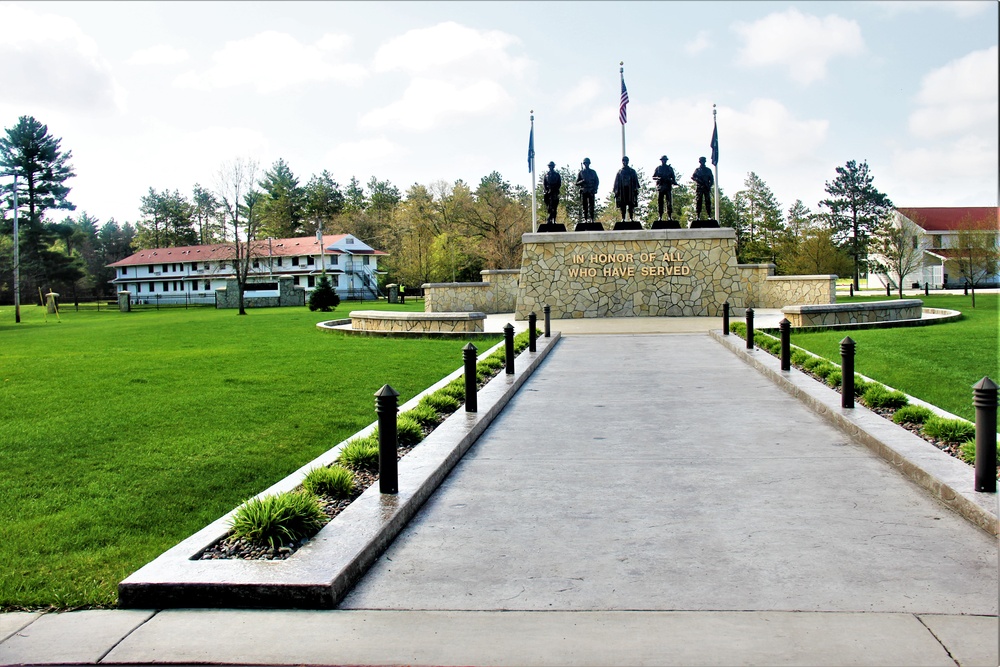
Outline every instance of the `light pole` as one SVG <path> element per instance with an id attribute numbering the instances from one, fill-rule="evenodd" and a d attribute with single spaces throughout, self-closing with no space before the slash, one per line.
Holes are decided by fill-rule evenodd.
<path id="1" fill-rule="evenodd" d="M 14 292 L 15 314 L 15 323 L 21 323 L 20 312 L 19 275 L 19 236 L 18 213 L 18 178 L 16 172 L 2 174 L 5 176 L 12 176 L 14 180 L 13 187 L 13 206 L 14 210 L 13 227 L 14 261 Z"/>

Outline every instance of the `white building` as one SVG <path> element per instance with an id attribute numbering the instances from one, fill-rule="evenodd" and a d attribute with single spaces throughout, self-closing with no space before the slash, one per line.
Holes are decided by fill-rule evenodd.
<path id="1" fill-rule="evenodd" d="M 293 276 L 294 284 L 311 291 L 324 269 L 341 299 L 374 299 L 378 294 L 378 257 L 388 254 L 375 249 L 349 234 L 323 235 L 322 242 L 316 237 L 257 240 L 251 248 L 251 265 L 249 283 L 273 283 L 280 276 Z M 116 277 L 112 282 L 118 291 L 129 291 L 136 300 L 155 299 L 213 303 L 215 290 L 226 286 L 226 278 L 234 278 L 233 267 L 236 249 L 232 243 L 164 248 L 142 250 L 122 260 L 108 265 L 116 269 Z"/>
<path id="2" fill-rule="evenodd" d="M 922 256 L 918 267 L 902 280 L 904 289 L 920 288 L 927 284 L 931 289 L 950 288 L 963 288 L 964 282 L 954 261 L 958 253 L 959 233 L 964 230 L 974 230 L 978 233 L 989 234 L 996 238 L 1000 235 L 1000 219 L 997 207 L 911 207 L 895 209 L 892 224 L 910 226 L 917 232 L 914 239 L 915 247 L 920 249 Z M 869 286 L 886 285 L 887 281 L 894 285 L 896 279 L 872 271 L 869 276 Z M 996 286 L 1000 277 L 994 273 L 982 279 L 979 284 Z"/>

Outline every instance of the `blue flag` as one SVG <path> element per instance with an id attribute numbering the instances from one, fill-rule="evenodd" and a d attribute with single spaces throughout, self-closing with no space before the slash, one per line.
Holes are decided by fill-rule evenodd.
<path id="1" fill-rule="evenodd" d="M 713 133 L 710 145 L 712 150 L 711 157 L 711 162 L 713 166 L 717 166 L 719 153 L 718 148 L 718 141 L 717 124 L 714 120 L 714 126 Z"/>
<path id="2" fill-rule="evenodd" d="M 535 154 L 533 142 L 533 124 L 529 135 L 528 158 L 527 156 L 528 161 L 529 173 L 534 173 L 534 160 Z"/>

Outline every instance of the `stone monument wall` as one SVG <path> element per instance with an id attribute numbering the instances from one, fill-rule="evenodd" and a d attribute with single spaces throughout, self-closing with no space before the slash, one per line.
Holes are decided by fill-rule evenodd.
<path id="1" fill-rule="evenodd" d="M 747 304 L 760 308 L 773 308 L 796 303 L 832 303 L 835 299 L 835 276 L 774 276 L 774 264 L 740 265 L 736 261 L 735 231 L 727 228 L 709 229 L 653 230 L 618 232 L 548 233 L 524 234 L 521 274 L 515 315 L 517 319 L 526 319 L 529 312 L 541 313 L 544 306 L 550 305 L 552 319 L 595 317 L 721 317 L 723 304 L 729 302 L 732 316 L 743 316 Z"/>
<path id="2" fill-rule="evenodd" d="M 425 312 L 467 312 L 476 311 L 486 313 L 509 313 L 515 310 L 520 269 L 486 270 L 480 272 L 485 281 L 476 283 L 429 283 L 422 285 L 425 302 Z"/>
<path id="3" fill-rule="evenodd" d="M 306 302 L 304 287 L 294 285 L 294 280 L 292 276 L 279 276 L 273 281 L 278 283 L 279 296 L 248 296 L 244 294 L 244 308 L 282 307 L 287 306 L 304 306 Z M 239 293 L 236 278 L 227 278 L 225 287 L 216 288 L 216 309 L 239 308 Z"/>

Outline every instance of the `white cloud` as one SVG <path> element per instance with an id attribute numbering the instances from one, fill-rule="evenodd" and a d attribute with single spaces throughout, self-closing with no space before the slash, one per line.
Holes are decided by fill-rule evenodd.
<path id="1" fill-rule="evenodd" d="M 125 106 L 125 92 L 114 78 L 110 65 L 101 57 L 97 43 L 72 20 L 64 17 L 36 12 L 33 6 L 22 6 L 0 3 L 0 60 L 0 88 L 7 100 L 21 105 L 38 104 L 68 111 L 92 112 L 123 111 Z M 44 31 L 35 28 L 44 25 Z"/>
<path id="2" fill-rule="evenodd" d="M 323 158 L 323 164 L 348 165 L 352 175 L 371 174 L 378 172 L 387 159 L 391 158 L 397 162 L 406 156 L 409 152 L 406 148 L 395 143 L 383 136 L 341 143 L 326 152 Z M 349 176 L 341 184 L 345 185 L 349 180 Z M 359 176 L 362 182 L 367 180 Z"/>
<path id="3" fill-rule="evenodd" d="M 158 44 L 153 46 L 134 52 L 127 62 L 133 65 L 165 65 L 176 64 L 188 60 L 190 56 L 186 50 L 177 48 L 164 44 Z"/>
<path id="4" fill-rule="evenodd" d="M 366 77 L 366 70 L 359 65 L 331 60 L 330 55 L 344 50 L 350 44 L 348 37 L 336 35 L 325 35 L 314 44 L 304 44 L 289 34 L 273 31 L 266 31 L 244 39 L 227 42 L 223 48 L 212 55 L 212 64 L 207 70 L 186 72 L 175 79 L 175 86 L 201 90 L 248 85 L 253 85 L 258 93 L 265 94 L 306 83 L 315 83 L 331 81 L 356 85 Z"/>
<path id="5" fill-rule="evenodd" d="M 698 33 L 694 39 L 689 41 L 684 44 L 684 51 L 689 55 L 696 55 L 709 48 L 713 44 L 709 38 L 709 31 L 703 30 Z"/>
<path id="6" fill-rule="evenodd" d="M 816 16 L 803 14 L 793 7 L 781 13 L 774 13 L 752 23 L 737 22 L 732 29 L 744 39 L 744 45 L 737 55 L 737 64 L 748 67 L 767 66 L 786 66 L 790 78 L 799 83 L 806 84 L 823 79 L 826 75 L 827 64 L 832 58 L 843 55 L 858 55 L 864 50 L 864 43 L 859 26 L 856 21 L 848 20 L 832 14 L 822 18 Z"/>
<path id="7" fill-rule="evenodd" d="M 996 134 L 998 115 L 998 48 L 994 46 L 988 49 L 973 52 L 928 73 L 923 79 L 917 101 L 920 106 L 910 115 L 909 126 L 911 133 L 920 138 L 927 139 L 970 132 Z"/>
<path id="8" fill-rule="evenodd" d="M 401 127 L 414 130 L 428 130 L 442 120 L 464 115 L 483 115 L 507 111 L 512 99 L 496 81 L 483 80 L 467 85 L 457 84 L 446 81 L 419 78 L 413 80 L 400 99 L 384 107 L 370 111 L 361 118 L 359 124 L 363 127 Z"/>
<path id="9" fill-rule="evenodd" d="M 510 48 L 520 44 L 520 39 L 498 30 L 480 31 L 449 21 L 431 27 L 411 30 L 386 42 L 377 50 L 374 60 L 375 70 L 379 72 L 401 70 L 416 75 L 432 74 L 439 78 L 445 76 L 472 76 L 479 78 L 485 73 L 490 77 L 496 78 L 509 75 L 520 75 L 529 67 L 529 58 L 512 56 L 509 52 Z"/>
<path id="10" fill-rule="evenodd" d="M 996 205 L 997 143 L 995 133 L 992 141 L 984 141 L 981 137 L 968 135 L 952 141 L 912 148 L 898 148 L 892 152 L 891 167 L 884 175 L 885 186 L 878 186 L 890 196 L 897 206 L 951 206 Z"/>

